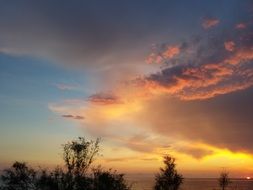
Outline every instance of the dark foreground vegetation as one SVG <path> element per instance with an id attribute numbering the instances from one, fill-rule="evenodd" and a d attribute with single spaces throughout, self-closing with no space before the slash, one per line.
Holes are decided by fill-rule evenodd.
<path id="1" fill-rule="evenodd" d="M 4 170 L 1 176 L 0 190 L 132 190 L 131 185 L 128 184 L 124 177 L 124 175 L 110 169 L 105 171 L 101 166 L 93 167 L 91 166 L 94 160 L 99 154 L 99 138 L 95 141 L 86 141 L 85 138 L 79 137 L 78 139 L 63 145 L 63 159 L 65 164 L 63 168 L 57 167 L 53 170 L 49 171 L 45 169 L 40 169 L 36 170 L 24 163 L 20 162 L 15 162 L 11 168 Z M 183 176 L 177 172 L 174 158 L 167 155 L 168 156 L 164 156 L 164 167 L 160 168 L 160 172 L 156 174 L 155 181 L 154 190 L 178 190 L 183 182 Z M 228 173 L 222 172 L 219 181 L 220 187 L 225 190 L 229 183 Z"/>
<path id="2" fill-rule="evenodd" d="M 63 145 L 63 159 L 65 164 L 65 168 L 58 167 L 51 171 L 47 171 L 46 169 L 42 169 L 36 170 L 30 167 L 26 163 L 16 162 L 14 163 L 11 168 L 4 170 L 4 171 L 1 177 L 2 184 L 0 188 L 2 190 L 130 190 L 131 188 L 124 179 L 124 175 L 112 170 L 103 170 L 101 166 L 95 167 L 90 167 L 99 152 L 99 138 L 95 141 L 87 141 L 83 138 L 79 137 L 78 139 Z"/>

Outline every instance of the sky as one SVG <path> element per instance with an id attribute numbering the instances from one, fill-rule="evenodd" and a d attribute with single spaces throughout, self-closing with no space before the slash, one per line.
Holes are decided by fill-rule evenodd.
<path id="1" fill-rule="evenodd" d="M 253 106 L 253 2 L 248 0 L 214 0 L 210 1 L 194 0 L 121 1 L 111 0 L 107 1 L 29 0 L 2 0 L 0 10 L 0 169 L 5 167 L 15 160 L 25 161 L 33 165 L 52 167 L 62 163 L 61 145 L 82 135 L 88 139 L 101 138 L 101 155 L 96 162 L 106 167 L 113 168 L 125 173 L 155 173 L 162 164 L 162 158 L 166 153 L 176 157 L 178 170 L 187 177 L 216 177 L 223 168 L 229 171 L 233 177 L 253 176 Z"/>

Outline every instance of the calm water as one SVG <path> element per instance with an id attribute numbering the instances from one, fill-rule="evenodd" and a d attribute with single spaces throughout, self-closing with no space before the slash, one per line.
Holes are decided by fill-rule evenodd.
<path id="1" fill-rule="evenodd" d="M 218 186 L 217 179 L 185 179 L 183 184 L 181 190 L 220 190 L 220 188 Z M 128 177 L 128 181 L 132 182 L 133 184 L 133 190 L 151 190 L 153 186 L 154 182 L 154 179 L 151 177 L 140 177 L 137 176 L 133 177 Z M 253 180 L 235 179 L 233 179 L 231 184 L 228 189 L 229 190 L 253 190 Z"/>

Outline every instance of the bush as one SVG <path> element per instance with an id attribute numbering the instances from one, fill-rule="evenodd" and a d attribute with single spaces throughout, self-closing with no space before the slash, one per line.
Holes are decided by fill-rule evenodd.
<path id="1" fill-rule="evenodd" d="M 99 167 L 93 170 L 94 182 L 94 190 L 130 190 L 131 188 L 132 187 L 128 186 L 124 178 L 124 174 L 119 174 L 115 171 L 110 170 L 106 171 L 107 170 L 103 170 Z"/>
<path id="2" fill-rule="evenodd" d="M 35 170 L 32 169 L 27 166 L 26 163 L 16 162 L 15 162 L 10 169 L 8 169 L 4 170 L 3 175 L 2 173 L 1 179 L 3 183 L 3 185 L 1 188 L 5 190 L 25 190 L 23 189 L 31 190 L 35 189 L 35 185 L 34 182 L 36 177 L 36 173 Z"/>

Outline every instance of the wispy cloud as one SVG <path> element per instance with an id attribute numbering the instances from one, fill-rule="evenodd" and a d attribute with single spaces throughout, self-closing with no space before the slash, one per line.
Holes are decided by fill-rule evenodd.
<path id="1" fill-rule="evenodd" d="M 160 46 L 162 47 L 153 46 L 153 52 L 150 53 L 146 59 L 146 63 L 150 64 L 155 63 L 160 64 L 169 59 L 171 59 L 176 56 L 180 53 L 180 49 L 179 45 L 170 45 L 168 46 Z"/>
<path id="2" fill-rule="evenodd" d="M 76 115 L 65 114 L 67 115 L 62 115 L 62 117 L 67 118 L 79 120 L 81 120 L 86 119 L 82 116 Z"/>
<path id="3" fill-rule="evenodd" d="M 224 46 L 227 51 L 231 51 L 231 52 L 235 50 L 235 43 L 232 41 L 226 41 L 225 43 L 224 41 Z"/>
<path id="4" fill-rule="evenodd" d="M 114 92 L 106 92 L 108 93 L 100 92 L 102 93 L 97 93 L 92 95 L 88 97 L 88 102 L 90 102 L 94 104 L 104 105 L 119 104 L 123 103 L 122 100 L 116 95 L 112 93 Z"/>
<path id="5" fill-rule="evenodd" d="M 220 20 L 216 18 L 204 18 L 202 22 L 202 26 L 204 29 L 208 29 L 212 28 L 216 26 L 220 23 Z"/>
<path id="6" fill-rule="evenodd" d="M 71 84 L 61 83 L 55 83 L 54 86 L 56 86 L 58 89 L 63 90 L 76 90 L 80 88 L 78 85 Z"/>
<path id="7" fill-rule="evenodd" d="M 235 28 L 239 30 L 247 29 L 245 28 L 247 27 L 246 23 L 239 23 L 235 25 Z"/>

